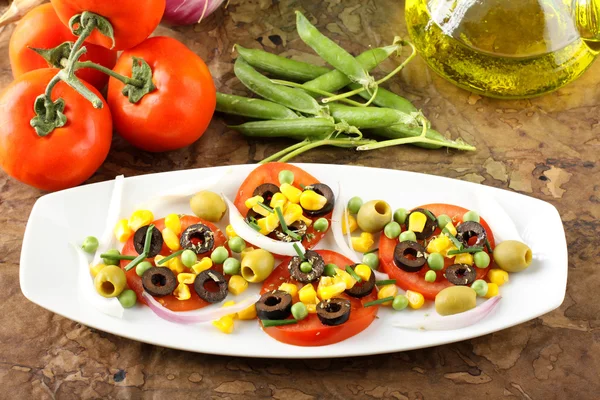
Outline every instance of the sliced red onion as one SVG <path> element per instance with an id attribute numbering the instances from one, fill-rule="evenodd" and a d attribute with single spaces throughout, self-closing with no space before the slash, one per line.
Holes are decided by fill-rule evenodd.
<path id="1" fill-rule="evenodd" d="M 99 242 L 99 246 L 92 260 L 92 265 L 100 264 L 101 260 L 100 255 L 114 247 L 115 238 L 113 232 L 115 226 L 119 220 L 121 212 L 124 184 L 124 176 L 120 175 L 115 178 L 110 202 L 108 208 L 105 228 Z"/>
<path id="2" fill-rule="evenodd" d="M 213 321 L 225 316 L 242 311 L 254 304 L 260 299 L 260 295 L 256 294 L 249 297 L 234 305 L 227 307 L 214 308 L 204 309 L 198 312 L 174 312 L 163 306 L 151 296 L 145 292 L 141 293 L 150 308 L 157 316 L 170 322 L 184 324 L 192 324 Z"/>
<path id="3" fill-rule="evenodd" d="M 437 315 L 430 317 L 426 317 L 420 321 L 397 322 L 391 324 L 395 327 L 410 329 L 433 330 L 453 330 L 468 327 L 475 324 L 483 319 L 495 310 L 502 296 L 494 296 L 479 306 L 465 312 L 448 316 L 443 316 Z"/>
<path id="4" fill-rule="evenodd" d="M 256 247 L 261 248 L 275 255 L 290 256 L 296 256 L 297 253 L 294 247 L 295 243 L 304 254 L 305 250 L 301 242 L 284 242 L 275 240 L 264 235 L 258 232 L 248 225 L 243 217 L 232 202 L 224 195 L 222 195 L 228 205 L 229 215 L 229 221 L 237 235 L 249 243 Z"/>
<path id="5" fill-rule="evenodd" d="M 342 226 L 342 220 L 345 216 L 346 203 L 343 198 L 341 184 L 338 183 L 338 192 L 332 216 L 332 226 L 331 226 L 335 242 L 339 249 L 340 253 L 351 260 L 355 263 L 359 263 L 360 259 L 358 255 L 349 245 L 344 237 Z M 348 240 L 350 240 L 350 234 L 348 230 Z M 349 226 L 347 218 L 346 220 L 346 226 Z"/>
<path id="6" fill-rule="evenodd" d="M 165 12 L 162 20 L 175 25 L 189 25 L 199 23 L 203 19 L 209 16 L 221 6 L 224 0 L 167 0 Z"/>

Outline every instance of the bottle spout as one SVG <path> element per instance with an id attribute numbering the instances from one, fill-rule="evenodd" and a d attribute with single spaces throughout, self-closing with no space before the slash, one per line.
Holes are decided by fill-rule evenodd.
<path id="1" fill-rule="evenodd" d="M 572 10 L 575 23 L 581 38 L 586 43 L 592 48 L 596 50 L 600 50 L 600 0 L 573 0 L 573 5 Z"/>

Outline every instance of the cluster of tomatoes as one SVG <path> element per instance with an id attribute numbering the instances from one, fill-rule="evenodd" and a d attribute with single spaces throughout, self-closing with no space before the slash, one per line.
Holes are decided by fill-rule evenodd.
<path id="1" fill-rule="evenodd" d="M 10 41 L 10 61 L 15 80 L 0 95 L 0 166 L 11 176 L 25 183 L 43 190 L 55 191 L 75 186 L 87 180 L 106 159 L 112 140 L 113 129 L 134 146 L 150 152 L 170 151 L 190 145 L 202 135 L 210 123 L 216 104 L 216 90 L 209 71 L 202 59 L 177 40 L 166 37 L 149 37 L 159 24 L 165 9 L 165 0 L 130 0 L 110 1 L 82 0 L 52 0 L 50 4 L 44 4 L 32 10 L 19 22 Z M 123 76 L 132 77 L 136 58 L 144 60 L 152 71 L 153 89 L 134 104 L 124 92 L 125 83 L 95 68 L 79 68 L 75 74 L 87 89 L 103 100 L 103 107 L 96 108 L 72 86 L 63 81 L 59 82 L 50 93 L 52 101 L 63 100 L 66 123 L 45 136 L 38 135 L 31 124 L 33 118 L 41 112 L 33 108 L 37 97 L 44 94 L 49 83 L 58 73 L 35 49 L 52 49 L 66 42 L 75 42 L 77 38 L 68 26 L 72 18 L 87 11 L 96 14 L 109 21 L 114 35 L 114 46 L 112 39 L 95 29 L 85 42 L 86 53 L 78 61 L 91 62 Z"/>

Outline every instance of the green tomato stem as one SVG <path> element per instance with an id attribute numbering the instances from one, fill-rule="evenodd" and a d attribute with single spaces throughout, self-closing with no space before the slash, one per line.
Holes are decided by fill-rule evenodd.
<path id="1" fill-rule="evenodd" d="M 118 80 L 127 85 L 127 84 L 132 85 L 137 87 L 141 87 L 145 84 L 143 81 L 135 79 L 119 74 L 116 72 L 101 65 L 94 63 L 90 61 L 83 62 L 77 62 L 75 66 L 76 70 L 83 68 L 91 68 L 97 70 L 106 74 Z"/>

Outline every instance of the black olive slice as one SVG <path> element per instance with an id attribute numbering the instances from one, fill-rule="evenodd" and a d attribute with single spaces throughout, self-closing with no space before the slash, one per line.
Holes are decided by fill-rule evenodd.
<path id="1" fill-rule="evenodd" d="M 433 220 L 429 217 L 423 208 L 416 208 L 409 213 L 406 218 L 407 229 L 408 227 L 409 219 L 411 214 L 415 212 L 421 212 L 427 217 L 425 225 L 422 232 L 414 232 L 417 240 L 424 240 L 432 236 L 437 227 L 438 227 L 437 218 Z M 435 214 L 430 212 L 433 216 Z"/>
<path id="2" fill-rule="evenodd" d="M 271 233 L 270 237 L 277 240 L 284 242 L 293 242 L 298 240 L 293 238 L 284 232 L 283 231 L 280 225 Z M 297 221 L 290 225 L 288 225 L 288 229 L 302 237 L 306 234 L 308 228 L 306 224 L 302 221 Z"/>
<path id="3" fill-rule="evenodd" d="M 480 223 L 472 221 L 468 221 L 462 223 L 457 226 L 457 233 L 456 238 L 466 247 L 480 246 L 484 246 L 487 238 L 487 234 L 484 228 Z M 476 237 L 477 239 L 473 246 L 469 246 L 469 241 L 472 237 Z"/>
<path id="4" fill-rule="evenodd" d="M 455 285 L 462 286 L 466 286 L 471 284 L 475 281 L 476 277 L 476 272 L 474 267 L 464 264 L 454 264 L 446 268 L 444 275 L 449 282 Z"/>
<path id="5" fill-rule="evenodd" d="M 349 319 L 351 310 L 351 304 L 349 300 L 340 298 L 333 298 L 331 299 L 322 301 L 316 306 L 318 316 L 320 320 L 324 325 L 333 326 L 344 324 Z"/>
<path id="6" fill-rule="evenodd" d="M 214 245 L 214 233 L 208 226 L 199 223 L 189 226 L 182 234 L 180 238 L 180 244 L 183 249 L 189 249 L 199 255 L 211 251 Z"/>
<path id="7" fill-rule="evenodd" d="M 142 283 L 146 292 L 153 296 L 158 297 L 169 295 L 177 288 L 177 280 L 173 272 L 169 268 L 163 267 L 152 267 L 146 270 L 142 276 Z"/>
<path id="8" fill-rule="evenodd" d="M 350 289 L 346 289 L 345 293 L 353 297 L 357 298 L 361 298 L 370 294 L 375 286 L 376 281 L 374 272 L 373 274 L 372 272 L 368 281 L 361 280 L 363 281 L 357 283 Z M 353 268 L 360 264 L 354 264 L 352 267 Z"/>
<path id="9" fill-rule="evenodd" d="M 407 272 L 416 272 L 420 271 L 426 262 L 425 254 L 426 250 L 422 245 L 416 242 L 407 241 L 397 243 L 394 252 L 394 261 L 397 267 Z"/>
<path id="10" fill-rule="evenodd" d="M 288 270 L 292 278 L 302 283 L 309 283 L 318 280 L 324 272 L 325 264 L 323 259 L 317 252 L 309 250 L 304 253 L 305 259 L 304 261 L 297 256 L 292 258 L 292 259 L 288 265 Z M 302 272 L 300 268 L 301 264 L 305 261 L 312 263 L 312 270 L 307 273 Z"/>
<path id="11" fill-rule="evenodd" d="M 210 303 L 216 303 L 225 299 L 228 293 L 228 284 L 224 276 L 216 270 L 205 270 L 196 276 L 194 283 L 194 289 L 200 298 Z M 217 287 L 217 291 L 213 291 L 206 287 L 207 282 L 210 285 L 212 281 Z"/>
<path id="12" fill-rule="evenodd" d="M 151 242 L 148 258 L 153 258 L 161 252 L 163 244 L 163 240 L 161 232 L 155 226 L 152 231 Z M 144 249 L 146 234 L 149 226 L 143 226 L 136 231 L 134 235 L 133 243 L 135 249 L 138 254 L 142 254 Z"/>
<path id="13" fill-rule="evenodd" d="M 304 210 L 306 215 L 311 217 L 315 217 L 320 216 L 327 214 L 332 211 L 335 203 L 335 197 L 331 189 L 328 185 L 320 183 L 316 183 L 305 187 L 304 190 L 312 190 L 318 194 L 325 197 L 327 200 L 326 204 L 319 210 Z"/>
<path id="14" fill-rule="evenodd" d="M 287 292 L 278 290 L 274 290 L 263 294 L 255 306 L 256 308 L 258 319 L 275 320 L 282 320 L 287 318 L 291 314 L 292 300 L 292 296 Z"/>
<path id="15" fill-rule="evenodd" d="M 266 183 L 258 186 L 254 191 L 252 197 L 257 196 L 261 196 L 264 200 L 264 204 L 269 205 L 272 198 L 274 194 L 280 192 L 279 187 L 274 184 L 270 183 Z"/>

